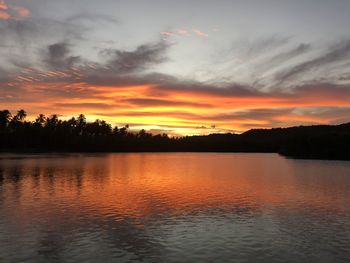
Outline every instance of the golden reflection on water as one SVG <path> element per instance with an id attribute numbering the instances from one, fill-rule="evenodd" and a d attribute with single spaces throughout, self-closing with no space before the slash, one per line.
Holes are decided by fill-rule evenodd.
<path id="1" fill-rule="evenodd" d="M 154 256 L 152 243 L 161 248 L 166 239 L 163 234 L 175 230 L 174 226 L 164 229 L 164 224 L 174 225 L 202 220 L 200 224 L 213 220 L 219 221 L 229 220 L 226 226 L 228 230 L 239 222 L 246 225 L 253 220 L 267 224 L 259 230 L 269 233 L 276 228 L 291 234 L 282 221 L 288 219 L 307 215 L 312 218 L 322 217 L 333 222 L 333 216 L 338 216 L 337 220 L 349 219 L 350 210 L 348 206 L 350 199 L 350 162 L 305 161 L 285 159 L 276 155 L 268 154 L 250 154 L 180 153 L 158 154 L 140 154 L 56 155 L 19 156 L 15 155 L 2 155 L 0 162 L 0 211 L 3 218 L 0 222 L 0 234 L 20 236 L 23 232 L 29 240 L 36 242 L 43 233 L 70 237 L 72 242 L 82 238 L 86 241 L 103 229 L 115 239 L 117 235 L 122 240 L 114 241 L 114 248 L 131 251 L 135 254 Z M 45 242 L 39 246 L 53 248 L 62 241 L 51 244 L 52 237 L 48 237 L 49 246 Z M 301 231 L 299 229 L 288 221 L 288 226 L 293 226 L 293 231 Z M 99 242 L 107 242 L 104 238 L 99 237 Z M 234 236 L 228 235 L 226 239 L 231 240 Z M 14 246 L 11 240 L 7 246 Z M 266 237 L 253 237 L 253 240 Z M 162 228 L 165 233 L 158 233 Z M 125 241 L 128 245 L 120 245 Z"/>
<path id="2" fill-rule="evenodd" d="M 6 187 L 3 196 L 7 199 L 18 199 L 22 207 L 28 205 L 45 205 L 50 206 L 52 200 L 56 203 L 67 203 L 79 205 L 87 205 L 103 213 L 105 209 L 117 211 L 136 217 L 142 217 L 152 213 L 156 209 L 180 210 L 187 213 L 199 206 L 203 209 L 215 207 L 224 207 L 233 205 L 260 208 L 265 205 L 282 206 L 292 203 L 296 205 L 301 203 L 308 206 L 336 210 L 343 207 L 349 199 L 347 195 L 338 195 L 340 190 L 347 192 L 348 178 L 347 174 L 348 164 L 343 167 L 344 174 L 332 179 L 332 166 L 326 166 L 321 163 L 323 176 L 319 176 L 308 165 L 308 161 L 301 161 L 289 160 L 277 157 L 267 162 L 256 155 L 204 154 L 199 157 L 195 154 L 126 154 L 100 155 L 88 157 L 82 156 L 73 156 L 44 159 L 39 158 L 21 159 L 14 159 L 1 170 L 4 183 Z M 333 191 L 337 194 L 330 203 L 330 198 Z"/>

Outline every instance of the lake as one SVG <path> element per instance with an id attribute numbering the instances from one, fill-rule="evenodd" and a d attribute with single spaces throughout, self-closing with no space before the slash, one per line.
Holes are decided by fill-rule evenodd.
<path id="1" fill-rule="evenodd" d="M 348 262 L 350 258 L 350 162 L 287 159 L 276 154 L 198 153 L 130 153 L 126 154 L 48 154 L 32 155 L 0 154 L 0 262 Z"/>

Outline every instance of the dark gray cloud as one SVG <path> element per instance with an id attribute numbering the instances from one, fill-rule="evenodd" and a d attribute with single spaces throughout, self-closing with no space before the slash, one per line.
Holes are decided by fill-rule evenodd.
<path id="1" fill-rule="evenodd" d="M 133 73 L 141 71 L 158 64 L 165 62 L 167 58 L 165 54 L 169 46 L 169 45 L 164 42 L 158 42 L 156 43 L 146 44 L 138 46 L 135 50 L 131 51 L 117 50 L 110 49 L 103 51 L 108 57 L 108 63 L 104 66 L 111 69 L 115 72 L 123 74 L 128 73 Z"/>
<path id="2" fill-rule="evenodd" d="M 266 94 L 260 91 L 259 91 L 248 85 L 241 84 L 237 83 L 225 83 L 216 85 L 214 84 L 208 84 L 189 80 L 185 80 L 177 79 L 177 80 L 157 82 L 158 85 L 154 87 L 152 91 L 155 95 L 163 93 L 165 94 L 168 92 L 180 92 L 184 94 L 191 94 L 196 93 L 204 95 L 204 94 L 209 95 L 227 97 L 262 97 Z"/>
<path id="3" fill-rule="evenodd" d="M 62 42 L 60 43 L 56 43 L 48 46 L 47 48 L 47 52 L 44 60 L 48 65 L 48 66 L 52 68 L 63 69 L 69 68 L 80 61 L 82 59 L 78 56 L 74 56 L 70 55 L 70 53 L 69 44 Z"/>

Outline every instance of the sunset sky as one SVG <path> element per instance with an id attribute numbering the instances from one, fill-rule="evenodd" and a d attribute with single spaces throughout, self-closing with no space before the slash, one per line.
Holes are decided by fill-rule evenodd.
<path id="1" fill-rule="evenodd" d="M 177 135 L 207 134 L 217 132 L 242 132 L 252 128 L 263 128 L 318 124 L 337 124 L 350 121 L 350 0 L 306 0 L 302 1 L 258 0 L 197 1 L 137 0 L 0 0 L 0 109 L 7 109 L 13 112 L 22 108 L 27 111 L 29 119 L 34 119 L 39 113 L 58 114 L 62 119 L 84 113 L 90 121 L 100 118 L 119 126 L 128 124 L 134 129 L 145 129 L 154 133 L 165 133 Z"/>

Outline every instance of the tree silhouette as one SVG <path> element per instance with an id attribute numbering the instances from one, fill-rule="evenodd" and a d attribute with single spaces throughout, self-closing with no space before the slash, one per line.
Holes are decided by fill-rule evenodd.
<path id="1" fill-rule="evenodd" d="M 9 110 L 4 110 L 0 111 L 0 130 L 2 130 L 6 129 L 10 121 L 12 116 Z"/>
<path id="2" fill-rule="evenodd" d="M 9 110 L 1 110 L 0 115 L 0 151 L 65 151 L 94 152 L 109 151 L 118 152 L 141 151 L 173 151 L 184 152 L 188 151 L 201 152 L 274 152 L 297 158 L 344 159 L 350 160 L 350 123 L 332 126 L 322 125 L 316 126 L 267 129 L 254 129 L 241 134 L 213 134 L 201 136 L 170 137 L 166 134 L 152 135 L 143 129 L 137 132 L 130 130 L 128 124 L 120 128 L 112 126 L 104 120 L 97 120 L 87 123 L 85 115 L 81 114 L 77 117 L 73 117 L 67 120 L 60 120 L 56 114 L 46 117 L 42 113 L 32 122 L 25 120 L 27 115 L 24 110 L 19 110 L 13 117 Z"/>
<path id="3" fill-rule="evenodd" d="M 14 119 L 15 119 L 20 122 L 23 122 L 27 115 L 25 111 L 22 109 L 21 110 L 20 109 L 14 117 Z"/>
<path id="4" fill-rule="evenodd" d="M 46 121 L 46 118 L 44 114 L 38 114 L 40 115 L 36 118 L 34 123 L 37 125 L 40 125 L 38 126 L 43 127 Z"/>

